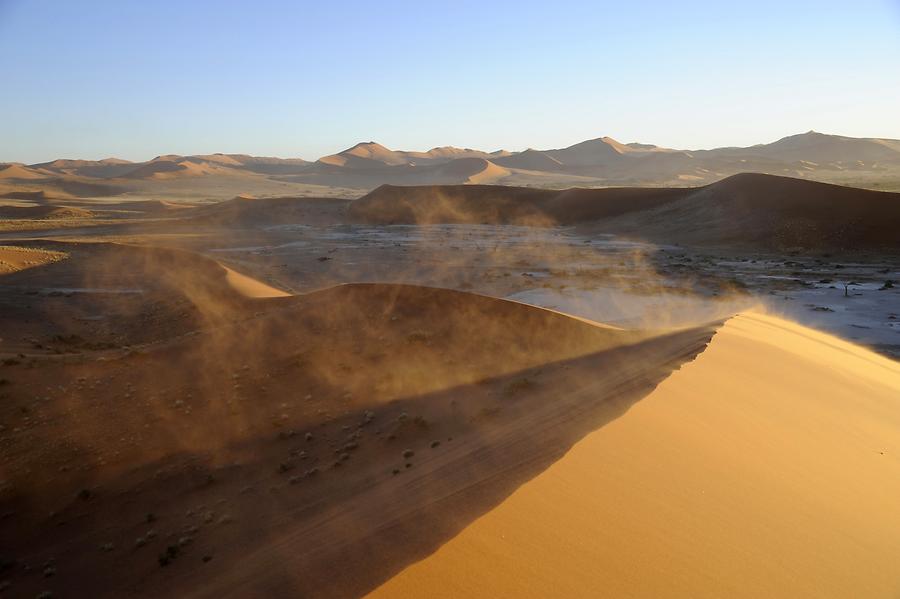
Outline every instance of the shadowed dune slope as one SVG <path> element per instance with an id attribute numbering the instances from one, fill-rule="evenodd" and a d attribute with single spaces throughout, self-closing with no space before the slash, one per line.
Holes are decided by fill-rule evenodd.
<path id="1" fill-rule="evenodd" d="M 95 215 L 90 210 L 74 207 L 47 205 L 38 205 L 36 206 L 0 206 L 0 218 L 5 219 L 29 219 L 52 220 L 66 219 L 89 218 Z"/>
<path id="2" fill-rule="evenodd" d="M 415 187 L 382 186 L 351 204 L 348 212 L 353 218 L 376 223 L 482 223 L 590 225 L 594 229 L 668 242 L 706 244 L 736 243 L 778 248 L 789 247 L 823 247 L 844 248 L 897 247 L 900 243 L 900 194 L 865 190 L 770 175 L 740 174 L 703 187 L 691 188 L 617 188 L 553 190 L 491 186 L 437 186 Z"/>
<path id="3" fill-rule="evenodd" d="M 0 353 L 75 353 L 102 348 L 107 349 L 161 341 L 227 321 L 245 313 L 250 302 L 233 288 L 226 275 L 228 271 L 213 260 L 187 251 L 111 243 L 69 243 L 37 241 L 21 247 L 7 246 L 3 253 L 10 257 L 35 255 L 28 261 L 38 261 L 40 268 L 9 268 L 0 278 Z M 70 259 L 59 261 L 45 258 L 67 254 Z"/>
<path id="4" fill-rule="evenodd" d="M 328 198 L 307 198 L 287 197 L 267 198 L 238 197 L 211 205 L 197 207 L 187 214 L 190 223 L 218 225 L 225 225 L 233 227 L 251 227 L 267 224 L 279 225 L 286 224 L 318 224 L 338 222 L 344 213 L 348 200 Z"/>
<path id="5" fill-rule="evenodd" d="M 0 297 L 21 313 L 0 312 L 4 332 L 11 319 L 41 322 L 24 336 L 40 343 L 0 362 L 4 397 L 0 413 L 3 422 L 28 420 L 21 428 L 5 431 L 0 510 L 13 516 L 0 520 L 0 546 L 15 548 L 5 577 L 26 597 L 47 589 L 81 597 L 162 596 L 256 597 L 269 596 L 353 597 L 368 592 L 410 564 L 427 556 L 556 460 L 585 435 L 617 417 L 681 365 L 701 352 L 714 332 L 710 326 L 663 334 L 611 329 L 524 304 L 455 291 L 402 285 L 356 284 L 293 297 L 245 298 L 229 286 L 225 270 L 211 261 L 189 255 L 123 246 L 69 248 L 69 260 L 0 277 Z M 48 279 L 78 281 L 104 264 L 114 272 L 134 272 L 113 290 L 111 278 L 95 280 L 91 289 L 41 299 Z M 41 564 L 52 558 L 56 571 L 51 581 L 20 564 Z"/>
<path id="6" fill-rule="evenodd" d="M 27 200 L 32 202 L 39 203 L 49 199 L 47 193 L 41 190 L 36 191 L 13 191 L 0 193 L 0 198 L 5 199 L 12 199 Z"/>
<path id="7" fill-rule="evenodd" d="M 564 457 L 426 559 L 410 567 L 373 593 L 371 597 L 790 597 L 897 597 L 900 586 L 895 560 L 900 543 L 900 364 L 825 334 L 775 318 L 751 313 L 732 318 L 717 332 L 706 352 L 670 377 L 624 415 L 583 439 Z"/>
<path id="8" fill-rule="evenodd" d="M 679 201 L 600 222 L 599 229 L 660 240 L 670 240 L 680 243 L 746 245 L 776 249 L 801 247 L 832 250 L 885 249 L 900 250 L 900 194 L 859 189 L 771 175 L 741 174 L 696 190 Z"/>
<path id="9" fill-rule="evenodd" d="M 485 223 L 550 223 L 548 216 L 542 209 L 543 205 L 558 192 L 527 188 L 481 185 L 408 186 L 384 185 L 351 203 L 348 212 L 351 217 L 369 222 L 385 224 Z"/>

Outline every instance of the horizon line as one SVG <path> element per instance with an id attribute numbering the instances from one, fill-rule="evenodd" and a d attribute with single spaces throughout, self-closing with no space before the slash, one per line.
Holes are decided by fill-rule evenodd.
<path id="1" fill-rule="evenodd" d="M 803 135 L 818 134 L 832 137 L 868 140 L 900 141 L 896 139 L 884 137 L 858 137 L 833 133 L 824 133 L 813 129 L 803 132 L 786 135 L 771 141 L 760 142 L 745 146 L 729 145 L 701 148 L 680 148 L 664 146 L 641 141 L 621 142 L 617 138 L 607 135 L 588 138 L 565 146 L 543 149 L 529 147 L 519 150 L 508 150 L 504 148 L 493 150 L 484 150 L 476 148 L 447 145 L 437 145 L 425 150 L 405 149 L 395 149 L 374 140 L 362 141 L 328 154 L 324 154 L 312 160 L 298 156 L 280 156 L 272 154 L 250 154 L 243 152 L 225 152 L 221 151 L 188 153 L 175 153 L 171 152 L 160 154 L 148 159 L 140 160 L 125 159 L 114 155 L 106 155 L 101 158 L 59 157 L 36 162 L 0 161 L 0 164 L 12 165 L 17 164 L 32 166 L 50 163 L 61 160 L 79 160 L 97 162 L 108 160 L 121 160 L 136 164 L 151 162 L 166 156 L 174 156 L 185 158 L 203 156 L 249 156 L 257 158 L 272 158 L 280 160 L 301 160 L 313 164 L 322 158 L 339 154 L 351 150 L 357 146 L 375 144 L 393 152 L 413 152 L 426 153 L 437 149 L 448 148 L 481 152 L 488 154 L 508 151 L 515 154 L 530 150 L 541 151 L 550 151 L 567 148 L 578 144 L 593 141 L 612 140 L 623 145 L 634 144 L 648 145 L 669 150 L 687 152 L 709 151 L 734 148 L 751 148 L 777 142 L 789 138 Z"/>

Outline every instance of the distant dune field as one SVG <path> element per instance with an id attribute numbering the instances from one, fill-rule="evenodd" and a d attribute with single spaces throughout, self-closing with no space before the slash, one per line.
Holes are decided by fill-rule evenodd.
<path id="1" fill-rule="evenodd" d="M 60 159 L 29 165 L 18 163 L 0 164 L 0 192 L 45 191 L 51 194 L 84 197 L 113 195 L 202 200 L 248 194 L 260 196 L 307 195 L 353 197 L 383 185 L 441 185 L 492 184 L 549 189 L 614 187 L 678 187 L 713 183 L 739 173 L 752 172 L 878 189 L 900 190 L 900 140 L 846 137 L 810 131 L 765 144 L 697 150 L 667 148 L 645 143 L 623 143 L 606 136 L 583 141 L 564 148 L 489 151 L 444 146 L 425 151 L 393 150 L 373 141 L 362 142 L 337 153 L 311 160 L 216 153 L 192 155 L 165 154 L 137 163 L 110 157 L 102 160 Z"/>

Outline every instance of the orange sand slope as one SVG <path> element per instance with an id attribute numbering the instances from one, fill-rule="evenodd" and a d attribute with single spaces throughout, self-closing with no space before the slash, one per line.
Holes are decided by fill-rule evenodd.
<path id="1" fill-rule="evenodd" d="M 621 417 L 581 440 L 567 455 L 423 561 L 413 564 L 370 595 L 376 597 L 900 597 L 900 401 L 900 364 L 827 335 L 761 314 L 742 314 L 726 322 L 703 354 L 674 374 Z"/>
<path id="2" fill-rule="evenodd" d="M 227 267 L 222 266 L 226 272 L 226 280 L 231 286 L 234 289 L 245 297 L 254 298 L 283 297 L 291 296 L 290 294 L 247 276 Z"/>
<path id="3" fill-rule="evenodd" d="M 43 265 L 64 259 L 68 256 L 63 252 L 32 248 L 13 246 L 0 246 L 0 275 L 19 271 Z"/>

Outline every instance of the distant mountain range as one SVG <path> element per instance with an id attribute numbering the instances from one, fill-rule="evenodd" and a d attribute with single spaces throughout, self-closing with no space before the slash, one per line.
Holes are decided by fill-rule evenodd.
<path id="1" fill-rule="evenodd" d="M 728 147 L 709 150 L 680 150 L 639 143 L 622 143 L 605 136 L 558 149 L 490 152 L 466 148 L 440 147 L 424 152 L 391 150 L 375 142 L 365 142 L 313 162 L 295 158 L 258 157 L 240 154 L 164 155 L 145 162 L 133 162 L 112 158 L 97 161 L 64 159 L 29 165 L 18 163 L 0 165 L 0 192 L 24 186 L 34 190 L 43 183 L 75 195 L 89 195 L 108 188 L 111 194 L 134 188 L 148 189 L 148 183 L 219 178 L 251 193 L 259 182 L 369 190 L 381 185 L 496 184 L 553 188 L 617 186 L 691 186 L 714 182 L 737 173 L 753 172 L 880 188 L 900 187 L 900 140 L 846 137 L 810 132 L 751 147 Z"/>

